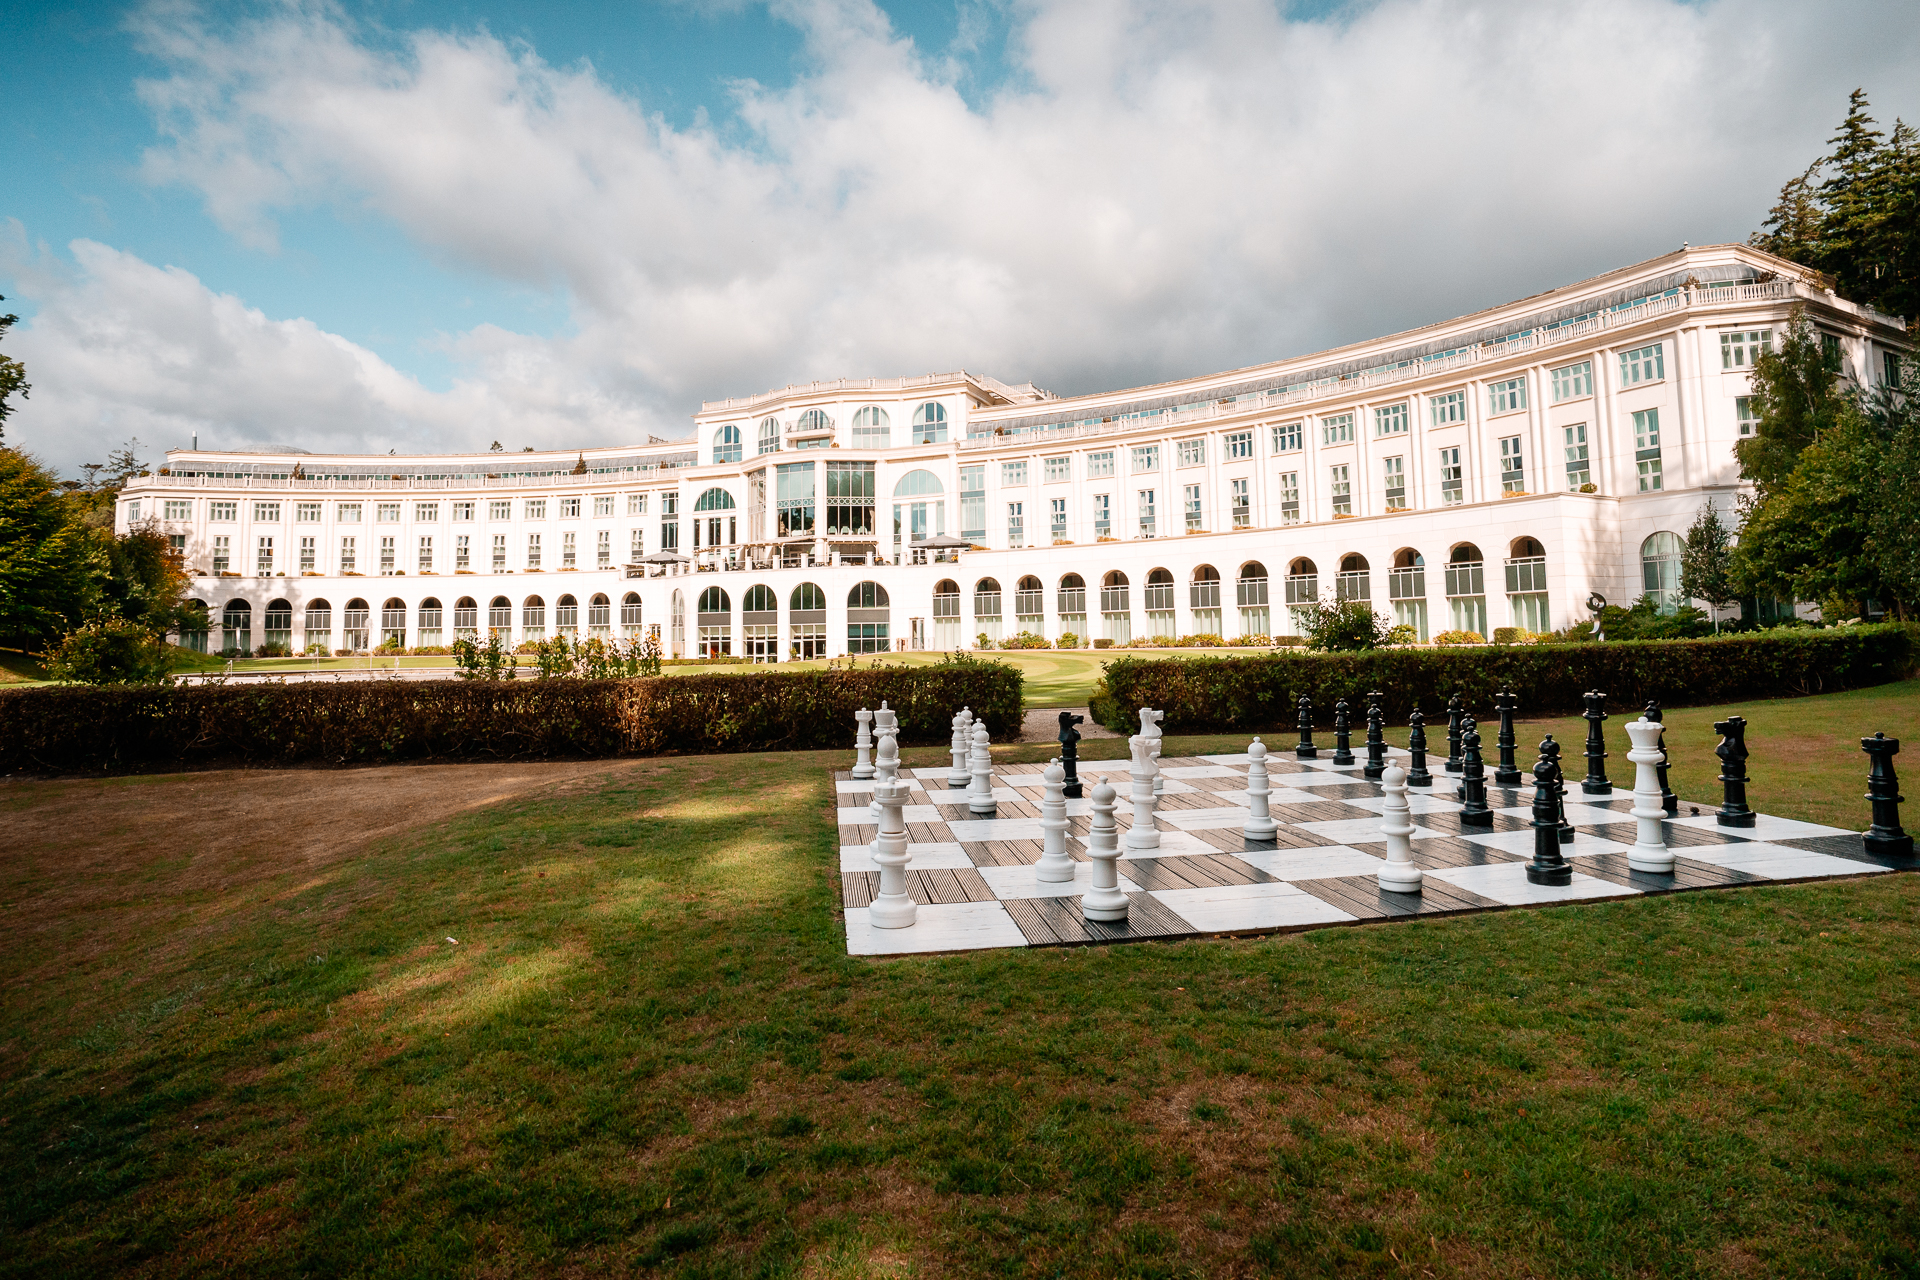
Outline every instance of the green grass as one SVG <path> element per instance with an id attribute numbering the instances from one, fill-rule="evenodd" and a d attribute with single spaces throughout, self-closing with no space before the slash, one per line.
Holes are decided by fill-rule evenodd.
<path id="1" fill-rule="evenodd" d="M 119 865 L 15 848 L 0 863 L 0 1199 L 1 1275 L 974 1275 L 1899 1276 L 1920 1272 L 1920 1071 L 1914 1058 L 1920 877 L 1741 890 L 1265 938 L 860 962 L 844 956 L 828 780 L 843 756 L 818 753 L 625 762 L 548 797 L 510 800 L 236 889 L 177 831 Z M 102 823 L 133 815 L 174 778 L 10 784 L 0 810 L 16 816 L 59 788 L 94 788 Z M 1781 780 L 1761 770 L 1756 805 L 1796 817 Z M 1229 746 L 1227 739 L 1169 739 L 1169 753 Z M 232 792 L 276 786 L 235 773 Z"/>
<path id="2" fill-rule="evenodd" d="M 12 650 L 0 650 L 0 685 L 42 683 L 46 681 L 45 671 L 32 655 Z"/>

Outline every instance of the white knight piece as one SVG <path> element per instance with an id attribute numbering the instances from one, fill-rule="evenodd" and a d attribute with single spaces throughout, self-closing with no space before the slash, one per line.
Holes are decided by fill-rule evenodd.
<path id="1" fill-rule="evenodd" d="M 1126 847 L 1131 850 L 1151 850 L 1160 848 L 1160 836 L 1155 823 L 1155 782 L 1159 775 L 1157 761 L 1159 742 L 1142 735 L 1136 735 L 1129 740 L 1131 759 L 1130 769 L 1132 820 L 1126 839 Z"/>

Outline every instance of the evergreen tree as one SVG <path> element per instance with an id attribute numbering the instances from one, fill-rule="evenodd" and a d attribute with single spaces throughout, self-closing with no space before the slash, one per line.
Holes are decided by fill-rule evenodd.
<path id="1" fill-rule="evenodd" d="M 1778 350 L 1766 352 L 1756 360 L 1751 380 L 1756 421 L 1755 434 L 1735 444 L 1741 477 L 1754 483 L 1762 500 L 1786 483 L 1803 452 L 1836 422 L 1844 406 L 1837 366 L 1824 350 L 1819 335 L 1801 310 L 1795 309 Z"/>
<path id="2" fill-rule="evenodd" d="M 31 387 L 25 380 L 25 369 L 21 362 L 9 360 L 0 352 L 0 439 L 4 438 L 5 419 L 13 412 L 14 407 L 8 403 L 9 398 L 17 393 L 22 400 L 28 397 Z M 0 339 L 4 339 L 9 329 L 19 319 L 15 314 L 0 315 Z M 4 301 L 4 296 L 0 294 L 0 301 Z"/>
<path id="3" fill-rule="evenodd" d="M 1818 254 L 1823 219 L 1816 189 L 1816 177 L 1824 161 L 1815 161 L 1804 173 L 1783 186 L 1779 199 L 1763 223 L 1764 231 L 1752 233 L 1747 242 L 1752 246 L 1790 260 L 1810 265 Z"/>
<path id="4" fill-rule="evenodd" d="M 74 510 L 51 472 L 18 450 L 0 450 L 0 644 L 27 649 L 55 639 L 82 622 L 95 595 L 96 545 L 90 532 L 74 519 Z"/>
<path id="5" fill-rule="evenodd" d="M 1679 587 L 1685 597 L 1704 601 L 1715 609 L 1726 608 L 1740 598 L 1734 582 L 1731 530 L 1722 522 L 1713 502 L 1708 500 L 1687 533 L 1681 559 Z M 1717 633 L 1718 621 L 1716 616 L 1713 627 Z"/>

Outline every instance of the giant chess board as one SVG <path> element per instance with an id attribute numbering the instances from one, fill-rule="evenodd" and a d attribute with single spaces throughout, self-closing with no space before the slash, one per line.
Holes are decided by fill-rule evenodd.
<path id="1" fill-rule="evenodd" d="M 1627 862 L 1636 831 L 1630 790 L 1618 785 L 1611 797 L 1583 796 L 1576 780 L 1568 786 L 1565 815 L 1577 834 L 1560 849 L 1575 868 L 1571 885 L 1558 887 L 1530 884 L 1525 871 L 1533 849 L 1529 787 L 1487 787 L 1495 821 L 1492 830 L 1463 827 L 1454 793 L 1459 777 L 1436 769 L 1432 789 L 1410 789 L 1414 859 L 1426 874 L 1421 894 L 1382 891 L 1375 876 L 1387 853 L 1381 827 L 1386 793 L 1356 766 L 1296 759 L 1278 749 L 1267 757 L 1276 839 L 1252 842 L 1241 834 L 1249 814 L 1246 754 L 1162 759 L 1164 789 L 1154 813 L 1160 848 L 1143 852 L 1126 850 L 1128 761 L 1080 761 L 1087 793 L 1102 776 L 1119 792 L 1120 886 L 1132 905 L 1124 923 L 1088 921 L 1078 905 L 1091 882 L 1086 847 L 1092 801 L 1068 799 L 1068 850 L 1077 865 L 1073 884 L 1040 882 L 1042 763 L 994 766 L 994 816 L 974 818 L 964 788 L 948 789 L 946 767 L 900 771 L 910 788 L 904 812 L 911 858 L 906 874 L 908 895 L 919 905 L 916 924 L 902 929 L 876 929 L 868 917 L 880 876 L 871 856 L 878 820 L 868 807 L 874 782 L 835 772 L 845 925 L 849 954 L 878 955 L 1117 942 L 1279 931 L 1761 883 L 1861 876 L 1914 865 L 1869 856 L 1860 833 L 1760 814 L 1751 828 L 1720 827 L 1711 806 L 1680 804 L 1680 816 L 1661 825 L 1676 862 L 1672 875 L 1633 872 Z"/>

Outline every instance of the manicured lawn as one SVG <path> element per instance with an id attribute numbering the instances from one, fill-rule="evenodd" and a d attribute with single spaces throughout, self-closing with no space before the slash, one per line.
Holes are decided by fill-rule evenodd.
<path id="1" fill-rule="evenodd" d="M 1740 890 L 1264 938 L 857 962 L 843 955 L 828 753 L 577 763 L 0 783 L 0 825 L 35 838 L 0 843 L 1 1275 L 555 1275 L 1535 1276 L 1908 1275 L 1920 1268 L 1920 1066 L 1916 1065 L 1920 876 Z M 274 801 L 297 794 L 317 821 L 381 787 L 401 787 L 329 845 Z M 207 818 L 140 835 L 173 788 L 200 788 Z M 1811 817 L 1780 772 L 1756 768 L 1758 808 Z M 268 816 L 242 841 L 226 808 L 250 795 Z M 1168 753 L 1228 747 L 1237 739 L 1168 739 Z M 406 816 L 429 796 L 442 806 L 422 825 Z M 1122 742 L 1090 741 L 1088 756 L 1118 756 Z"/>

